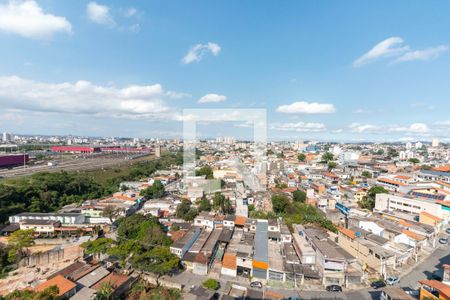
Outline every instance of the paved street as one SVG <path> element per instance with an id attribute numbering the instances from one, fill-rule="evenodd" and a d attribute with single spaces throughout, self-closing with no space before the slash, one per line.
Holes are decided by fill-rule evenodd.
<path id="1" fill-rule="evenodd" d="M 441 244 L 427 259 L 415 267 L 407 274 L 401 277 L 399 287 L 406 288 L 417 289 L 419 285 L 417 282 L 423 279 L 430 279 L 433 272 L 440 271 L 443 264 L 450 264 L 450 245 L 442 246 Z M 291 297 L 296 297 L 302 299 L 339 299 L 348 300 L 379 299 L 380 295 L 380 291 L 374 290 L 368 288 L 366 289 L 346 291 L 342 293 L 332 293 L 324 291 L 317 291 L 295 290 L 281 289 L 264 287 L 265 291 L 269 290 L 284 295 L 286 298 Z M 171 279 L 177 282 L 182 283 L 188 288 L 193 285 L 200 285 L 207 277 L 195 275 L 189 272 L 184 272 Z M 235 278 L 226 279 L 220 277 L 221 289 L 218 291 L 222 291 L 228 281 L 248 287 L 248 284 Z"/>
<path id="2" fill-rule="evenodd" d="M 417 282 L 424 279 L 431 279 L 431 275 L 435 272 L 442 270 L 442 264 L 450 264 L 450 246 L 448 245 L 444 246 L 440 245 L 425 261 L 415 267 L 406 275 L 401 278 L 400 282 L 400 286 L 404 288 L 407 287 L 415 289 L 419 286 Z M 442 276 L 442 274 L 439 275 Z"/>

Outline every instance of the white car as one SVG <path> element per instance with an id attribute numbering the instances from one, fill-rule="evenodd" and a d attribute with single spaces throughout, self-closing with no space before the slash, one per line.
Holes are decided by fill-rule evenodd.
<path id="1" fill-rule="evenodd" d="M 393 285 L 399 283 L 400 281 L 398 277 L 388 277 L 386 281 L 386 284 L 391 285 Z"/>
<path id="2" fill-rule="evenodd" d="M 448 238 L 441 238 L 437 241 L 439 241 L 439 243 L 444 245 L 448 244 Z"/>
<path id="3" fill-rule="evenodd" d="M 255 288 L 261 288 L 263 287 L 262 282 L 258 281 L 254 281 L 250 283 L 250 287 Z"/>

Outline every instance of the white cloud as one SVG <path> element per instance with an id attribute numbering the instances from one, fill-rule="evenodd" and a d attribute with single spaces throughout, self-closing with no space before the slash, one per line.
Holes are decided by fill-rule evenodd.
<path id="1" fill-rule="evenodd" d="M 363 55 L 353 62 L 353 67 L 360 67 L 380 58 L 386 57 L 390 57 L 403 54 L 411 48 L 407 45 L 404 45 L 404 40 L 399 37 L 391 37 L 382 41 L 376 45 L 369 51 Z"/>
<path id="2" fill-rule="evenodd" d="M 182 59 L 182 63 L 184 64 L 188 64 L 201 61 L 204 55 L 209 52 L 215 56 L 217 56 L 221 50 L 221 48 L 218 44 L 210 42 L 206 43 L 208 44 L 198 44 L 192 47 L 188 52 Z"/>
<path id="3" fill-rule="evenodd" d="M 299 101 L 301 102 L 296 102 L 286 105 L 282 105 L 277 108 L 277 112 L 292 114 L 318 114 L 333 113 L 335 112 L 335 108 L 333 104 L 327 104 L 323 103 L 311 102 Z"/>
<path id="4" fill-rule="evenodd" d="M 414 61 L 419 60 L 424 61 L 428 61 L 434 59 L 438 57 L 443 53 L 449 50 L 449 46 L 440 45 L 442 46 L 439 46 L 422 50 L 417 50 L 408 52 L 404 54 L 395 60 L 395 62 L 399 62 Z"/>
<path id="5" fill-rule="evenodd" d="M 69 33 L 72 31 L 72 27 L 69 21 L 65 17 L 57 16 L 44 12 L 42 8 L 34 0 L 20 1 L 9 0 L 8 3 L 2 4 L 0 6 L 0 31 L 7 33 L 17 34 L 26 38 L 43 39 L 50 39 L 55 33 L 62 32 Z"/>
<path id="6" fill-rule="evenodd" d="M 409 126 L 390 126 L 388 129 L 388 131 L 395 132 L 404 132 L 418 134 L 422 133 L 426 133 L 430 131 L 430 130 L 426 124 L 422 123 L 414 123 Z"/>
<path id="7" fill-rule="evenodd" d="M 88 17 L 91 21 L 99 24 L 111 26 L 115 25 L 115 22 L 113 18 L 110 14 L 110 9 L 108 6 L 99 4 L 95 2 L 89 2 L 86 8 L 86 12 Z"/>
<path id="8" fill-rule="evenodd" d="M 353 123 L 349 125 L 350 130 L 353 132 L 360 133 L 367 132 L 371 132 L 379 130 L 379 127 L 378 127 L 374 125 L 368 124 Z"/>
<path id="9" fill-rule="evenodd" d="M 137 14 L 138 10 L 136 8 L 132 7 L 131 7 L 127 9 L 126 9 L 124 13 L 125 16 L 127 17 L 131 17 Z"/>
<path id="10" fill-rule="evenodd" d="M 227 97 L 226 96 L 212 93 L 211 94 L 207 94 L 200 98 L 198 101 L 199 104 L 204 103 L 217 103 L 226 101 Z"/>
<path id="11" fill-rule="evenodd" d="M 15 76 L 5 76 L 0 78 L 0 107 L 7 109 L 17 109 L 29 111 L 65 113 L 74 114 L 99 115 L 105 116 L 127 118 L 142 118 L 154 116 L 163 113 L 171 113 L 168 107 L 165 103 L 165 99 L 172 98 L 178 93 L 164 91 L 160 84 L 146 85 L 132 85 L 122 88 L 111 85 L 106 86 L 96 85 L 88 81 L 81 80 L 74 83 L 65 82 L 61 83 L 51 83 L 34 81 L 25 79 Z"/>
<path id="12" fill-rule="evenodd" d="M 449 119 L 445 121 L 439 121 L 435 122 L 435 126 L 436 125 L 440 127 L 450 127 L 450 119 Z"/>
<path id="13" fill-rule="evenodd" d="M 306 132 L 319 132 L 324 131 L 326 130 L 326 126 L 322 123 L 317 123 L 307 122 L 309 123 L 302 122 L 299 122 L 295 123 L 275 123 L 271 125 L 271 129 L 283 131 L 287 131 Z"/>

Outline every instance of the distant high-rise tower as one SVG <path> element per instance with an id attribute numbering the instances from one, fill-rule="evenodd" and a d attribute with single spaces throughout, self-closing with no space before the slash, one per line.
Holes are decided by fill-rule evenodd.
<path id="1" fill-rule="evenodd" d="M 4 143 L 8 143 L 12 141 L 12 134 L 10 133 L 4 132 L 2 136 L 2 140 Z"/>
<path id="2" fill-rule="evenodd" d="M 422 148 L 422 143 L 420 142 L 416 142 L 415 144 L 415 148 L 418 149 Z"/>
<path id="3" fill-rule="evenodd" d="M 406 145 L 406 149 L 411 149 L 412 147 L 412 143 L 411 142 L 407 142 Z"/>
<path id="4" fill-rule="evenodd" d="M 156 145 L 155 148 L 155 156 L 159 158 L 160 156 L 161 158 L 161 147 L 160 145 Z"/>
<path id="5" fill-rule="evenodd" d="M 435 139 L 432 139 L 432 143 L 431 146 L 434 147 L 438 147 L 439 145 L 439 140 L 437 138 L 433 138 Z"/>

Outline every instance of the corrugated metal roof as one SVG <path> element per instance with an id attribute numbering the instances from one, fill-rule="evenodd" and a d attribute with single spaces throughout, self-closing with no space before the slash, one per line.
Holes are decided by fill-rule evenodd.
<path id="1" fill-rule="evenodd" d="M 257 226 L 256 227 L 255 242 L 254 247 L 255 249 L 254 260 L 262 262 L 268 262 L 268 222 L 263 220 L 258 220 Z"/>

